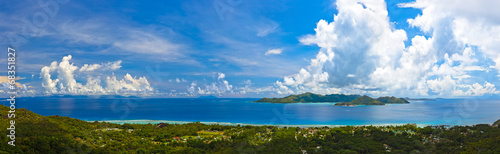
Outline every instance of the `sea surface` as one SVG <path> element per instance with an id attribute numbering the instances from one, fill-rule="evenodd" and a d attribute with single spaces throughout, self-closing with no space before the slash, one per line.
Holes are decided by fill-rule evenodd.
<path id="1" fill-rule="evenodd" d="M 17 98 L 16 108 L 25 108 L 45 116 L 52 115 L 67 116 L 87 121 L 110 121 L 120 123 L 130 122 L 134 123 L 165 122 L 174 123 L 197 122 L 227 124 L 281 125 L 302 126 L 306 125 L 329 126 L 352 125 L 388 125 L 413 123 L 423 125 L 470 125 L 483 123 L 490 124 L 500 118 L 500 100 L 484 99 L 439 99 L 435 101 L 410 101 L 410 104 L 398 104 L 379 106 L 357 106 L 353 107 L 331 106 L 336 103 L 299 103 L 289 104 L 255 103 L 256 98 L 235 98 L 203 99 L 181 98 L 97 98 L 75 97 L 29 97 L 25 98 Z M 6 101 L 2 99 L 2 104 L 7 105 Z"/>

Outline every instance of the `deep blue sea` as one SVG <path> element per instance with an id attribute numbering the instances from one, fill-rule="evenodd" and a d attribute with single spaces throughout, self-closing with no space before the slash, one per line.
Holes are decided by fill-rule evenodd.
<path id="1" fill-rule="evenodd" d="M 482 123 L 490 124 L 500 118 L 500 100 L 482 99 L 439 99 L 435 101 L 410 101 L 410 104 L 399 104 L 380 106 L 363 106 L 349 107 L 331 106 L 335 103 L 303 103 L 287 104 L 253 103 L 256 99 L 226 98 L 212 99 L 166 98 L 105 98 L 51 97 L 37 97 L 33 98 L 17 98 L 16 108 L 26 108 L 44 116 L 52 115 L 67 116 L 87 121 L 134 120 L 151 120 L 197 122 L 195 121 L 206 122 L 276 125 L 375 125 L 415 123 L 425 125 L 470 125 Z M 3 100 L 1 104 L 8 105 Z"/>

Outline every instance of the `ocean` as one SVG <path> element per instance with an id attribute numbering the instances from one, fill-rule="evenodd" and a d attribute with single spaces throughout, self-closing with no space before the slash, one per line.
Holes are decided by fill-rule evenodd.
<path id="1" fill-rule="evenodd" d="M 39 114 L 46 116 L 52 115 L 67 116 L 87 121 L 108 121 L 118 123 L 156 123 L 160 122 L 177 123 L 195 122 L 229 124 L 273 125 L 292 126 L 332 126 L 355 125 L 393 125 L 402 124 L 437 125 L 459 125 L 490 124 L 500 118 L 500 100 L 486 99 L 438 99 L 434 101 L 410 101 L 410 104 L 396 104 L 380 106 L 357 106 L 353 107 L 331 106 L 336 103 L 299 103 L 289 104 L 255 103 L 256 98 L 228 98 L 208 99 L 186 98 L 103 98 L 81 97 L 26 97 L 17 99 L 16 108 L 25 108 Z M 6 100 L 1 103 L 7 105 Z"/>

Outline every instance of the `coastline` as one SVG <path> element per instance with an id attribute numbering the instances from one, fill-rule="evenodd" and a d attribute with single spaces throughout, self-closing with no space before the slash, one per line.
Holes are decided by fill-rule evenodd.
<path id="1" fill-rule="evenodd" d="M 307 124 L 301 125 L 293 124 L 289 125 L 275 124 L 261 124 L 241 123 L 219 122 L 201 122 L 199 123 L 210 125 L 218 124 L 221 125 L 235 126 L 239 125 L 246 126 L 267 126 L 288 127 L 298 127 L 302 128 L 321 127 L 329 127 L 331 128 L 336 127 L 357 126 L 374 126 L 378 127 L 391 126 L 400 126 L 410 124 L 412 123 L 398 123 L 376 124 L 354 125 L 336 125 L 314 124 Z M 101 122 L 105 122 L 117 124 L 157 124 L 161 123 L 174 124 L 184 124 L 195 123 L 197 122 L 185 121 L 180 121 L 158 120 L 151 120 L 144 119 L 140 120 L 112 120 L 98 121 Z M 440 126 L 438 125 L 420 124 L 414 123 L 416 126 L 422 128 L 428 126 Z M 95 122 L 93 121 L 86 121 L 89 122 Z"/>

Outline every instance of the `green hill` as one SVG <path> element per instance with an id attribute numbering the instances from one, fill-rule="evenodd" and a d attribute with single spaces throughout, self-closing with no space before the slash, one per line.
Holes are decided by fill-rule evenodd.
<path id="1" fill-rule="evenodd" d="M 348 106 L 365 105 L 385 105 L 385 104 L 379 101 L 368 96 L 364 95 L 364 96 L 358 98 L 354 100 L 349 102 L 339 103 L 335 104 L 335 106 Z"/>
<path id="2" fill-rule="evenodd" d="M 84 143 L 83 140 L 77 140 L 84 138 L 91 138 L 92 136 L 99 135 L 99 133 L 92 134 L 86 131 L 108 126 L 111 124 L 101 123 L 91 123 L 80 120 L 67 117 L 55 116 L 42 116 L 37 114 L 23 108 L 21 109 L 16 109 L 15 112 L 16 117 L 15 119 L 16 145 L 14 148 L 6 143 L 11 140 L 4 135 L 2 135 L 0 138 L 4 144 L 0 144 L 0 154 L 2 151 L 10 153 L 46 153 L 52 151 L 52 153 L 57 152 L 79 151 L 88 153 L 92 151 L 92 143 Z M 11 125 L 9 123 L 11 119 L 7 117 L 7 112 L 1 112 L 0 115 L 1 118 L 0 123 L 0 128 L 7 128 Z M 10 109 L 4 105 L 0 105 L 0 111 L 7 111 Z M 1 134 L 7 134 L 8 134 L 7 129 L 0 129 Z"/>
<path id="3" fill-rule="evenodd" d="M 377 98 L 377 100 L 383 103 L 388 104 L 402 104 L 409 103 L 408 101 L 402 98 L 397 98 L 393 96 L 391 97 L 387 96 L 385 97 L 381 97 Z"/>
<path id="4" fill-rule="evenodd" d="M 360 95 L 350 95 L 338 94 L 322 95 L 314 94 L 309 92 L 307 93 L 296 95 L 290 95 L 283 98 L 263 98 L 253 102 L 260 102 L 279 103 L 299 103 L 320 102 L 348 102 L 360 97 Z"/>
<path id="5" fill-rule="evenodd" d="M 368 96 L 364 95 L 364 96 L 358 98 L 354 100 L 349 102 L 337 103 L 333 106 L 347 106 L 366 105 L 376 105 L 395 104 L 403 104 L 410 103 L 404 99 L 400 98 L 392 97 L 380 97 L 376 99 L 374 99 Z"/>

